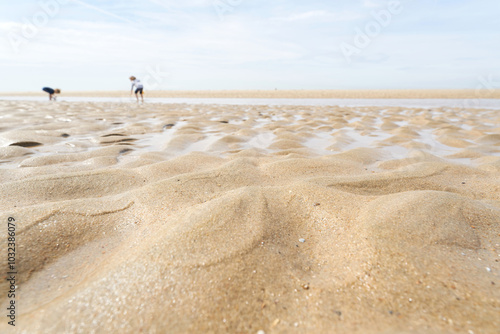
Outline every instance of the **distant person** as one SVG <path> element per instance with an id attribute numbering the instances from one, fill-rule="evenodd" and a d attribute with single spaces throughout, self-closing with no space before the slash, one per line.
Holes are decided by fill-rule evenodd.
<path id="1" fill-rule="evenodd" d="M 132 84 L 131 91 L 131 95 L 135 86 L 136 89 L 135 92 L 137 102 L 139 102 L 138 93 L 140 93 L 142 101 L 144 103 L 143 92 L 144 87 L 140 80 L 133 76 L 132 75 L 129 79 L 131 80 Z"/>
<path id="2" fill-rule="evenodd" d="M 56 97 L 55 94 L 60 94 L 61 92 L 61 90 L 59 89 L 53 89 L 48 87 L 44 87 L 42 90 L 47 93 L 49 94 L 49 100 L 53 100 L 56 101 Z"/>

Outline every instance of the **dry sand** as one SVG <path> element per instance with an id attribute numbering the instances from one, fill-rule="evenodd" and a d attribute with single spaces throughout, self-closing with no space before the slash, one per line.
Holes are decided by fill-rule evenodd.
<path id="1" fill-rule="evenodd" d="M 475 90 L 467 89 L 456 90 L 451 89 L 429 90 L 424 89 L 418 90 L 406 90 L 402 89 L 398 90 L 204 90 L 193 91 L 181 90 L 149 90 L 146 84 L 145 93 L 145 97 L 156 98 L 289 98 L 298 98 L 296 99 L 312 98 L 325 99 L 323 98 L 348 99 L 461 99 L 496 99 L 500 98 L 500 89 L 492 89 L 489 87 L 483 87 Z M 128 97 L 130 94 L 126 89 L 121 91 L 68 91 L 63 89 L 62 96 L 67 97 Z M 41 91 L 36 92 L 0 92 L 0 96 L 46 96 L 47 94 Z"/>
<path id="2" fill-rule="evenodd" d="M 7 219 L 14 216 L 17 223 L 17 333 L 258 333 L 399 333 L 498 333 L 500 322 L 500 112 L 492 110 L 375 108 L 233 106 L 87 103 L 0 102 L 1 269 L 6 277 Z M 0 282 L 2 312 L 8 304 L 6 279 Z M 2 333 L 14 332 L 3 314 L 0 329 Z"/>

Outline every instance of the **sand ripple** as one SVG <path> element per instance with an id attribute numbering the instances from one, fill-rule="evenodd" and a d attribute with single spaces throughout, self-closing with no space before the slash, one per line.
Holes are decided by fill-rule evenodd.
<path id="1" fill-rule="evenodd" d="M 19 333 L 255 333 L 260 330 L 270 333 L 498 333 L 500 301 L 500 115 L 494 110 L 384 108 L 352 108 L 301 106 L 136 105 L 105 103 L 44 103 L 0 101 L 0 219 L 17 218 Z M 2 254 L 6 254 L 6 228 L 0 230 Z M 7 281 L 1 281 L 0 291 L 7 290 Z M 5 294 L 0 295 L 2 306 L 8 302 Z M 2 269 L 5 276 L 6 258 L 2 257 Z M 9 331 L 3 320 L 0 331 Z"/>

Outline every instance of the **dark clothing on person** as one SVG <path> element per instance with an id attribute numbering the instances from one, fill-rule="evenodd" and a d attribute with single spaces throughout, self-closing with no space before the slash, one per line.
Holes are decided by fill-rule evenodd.
<path id="1" fill-rule="evenodd" d="M 45 87 L 42 89 L 45 93 L 46 92 L 52 95 L 53 94 L 55 93 L 55 90 L 51 88 L 47 87 Z"/>

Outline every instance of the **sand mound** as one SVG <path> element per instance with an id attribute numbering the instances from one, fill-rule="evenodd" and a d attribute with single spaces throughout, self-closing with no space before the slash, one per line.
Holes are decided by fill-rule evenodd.
<path id="1" fill-rule="evenodd" d="M 419 192 L 400 193 L 381 197 L 371 202 L 360 215 L 360 220 L 367 225 L 367 236 L 376 242 L 381 241 L 391 240 L 391 243 L 380 246 L 388 248 L 393 252 L 408 252 L 413 253 L 412 247 L 423 249 L 436 245 L 455 246 L 470 249 L 478 249 L 481 245 L 480 239 L 475 231 L 475 227 L 479 227 L 485 224 L 500 223 L 498 212 L 491 212 L 480 205 L 456 195 L 444 192 L 436 192 L 423 191 Z M 430 217 L 429 212 L 435 213 Z"/>

